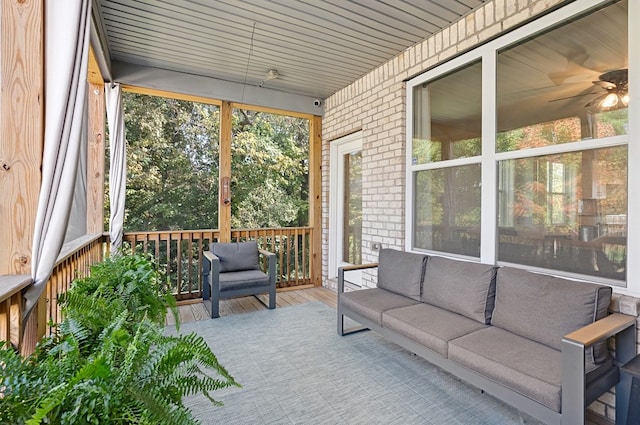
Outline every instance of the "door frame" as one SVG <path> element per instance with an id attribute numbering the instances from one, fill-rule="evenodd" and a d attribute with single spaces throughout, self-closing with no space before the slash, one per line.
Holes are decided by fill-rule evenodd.
<path id="1" fill-rule="evenodd" d="M 342 158 L 344 154 L 358 150 L 362 151 L 362 132 L 360 131 L 342 137 L 331 142 L 330 145 L 330 159 L 329 166 L 330 170 L 329 211 L 329 239 L 328 262 L 328 273 L 327 275 L 329 279 L 337 279 L 337 268 L 348 263 L 341 262 L 342 254 L 342 247 L 344 206 L 342 201 L 344 192 L 344 168 L 342 165 Z"/>

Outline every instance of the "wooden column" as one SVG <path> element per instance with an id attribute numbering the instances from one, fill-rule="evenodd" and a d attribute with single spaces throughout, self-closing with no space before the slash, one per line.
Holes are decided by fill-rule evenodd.
<path id="1" fill-rule="evenodd" d="M 311 265 L 311 280 L 314 286 L 322 286 L 322 201 L 321 197 L 322 193 L 322 182 L 321 153 L 322 135 L 321 131 L 322 119 L 320 116 L 314 116 L 310 121 L 309 138 L 310 136 L 309 163 L 309 224 L 312 228 L 311 253 L 310 257 Z"/>
<path id="2" fill-rule="evenodd" d="M 87 234 L 104 233 L 104 202 L 105 144 L 105 105 L 104 82 L 92 49 L 90 48 L 88 72 L 88 138 L 87 161 Z"/>
<path id="3" fill-rule="evenodd" d="M 219 199 L 218 226 L 220 233 L 219 242 L 230 242 L 231 238 L 231 204 L 232 200 L 231 187 L 231 154 L 232 132 L 232 103 L 224 101 L 220 107 L 220 135 L 219 184 Z"/>
<path id="4" fill-rule="evenodd" d="M 0 275 L 31 274 L 32 244 L 41 178 L 44 130 L 44 112 L 43 89 L 44 82 L 43 47 L 43 18 L 44 10 L 42 1 L 10 0 L 0 0 L 0 195 L 0 234 L 2 238 L 0 245 Z"/>

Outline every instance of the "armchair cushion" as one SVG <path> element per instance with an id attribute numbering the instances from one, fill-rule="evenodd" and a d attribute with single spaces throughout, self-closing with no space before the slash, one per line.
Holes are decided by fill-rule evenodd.
<path id="1" fill-rule="evenodd" d="M 247 241 L 249 242 L 223 243 L 210 243 L 210 251 L 218 257 L 220 261 L 220 272 L 223 273 L 250 270 L 260 270 L 258 246 L 256 241 Z"/>
<path id="2" fill-rule="evenodd" d="M 257 270 L 244 270 L 240 271 L 230 272 L 220 274 L 220 292 L 224 292 L 229 290 L 253 288 L 258 289 L 262 287 L 269 289 L 270 281 L 269 276 L 261 271 Z"/>

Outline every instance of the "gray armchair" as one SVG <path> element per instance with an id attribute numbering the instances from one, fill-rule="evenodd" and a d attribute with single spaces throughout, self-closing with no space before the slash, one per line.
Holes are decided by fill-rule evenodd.
<path id="1" fill-rule="evenodd" d="M 268 309 L 274 309 L 276 305 L 276 282 L 275 278 L 276 260 L 275 254 L 259 249 L 256 241 L 235 243 L 211 243 L 208 251 L 203 251 L 203 300 L 211 299 L 211 318 L 219 318 L 219 300 L 228 298 L 269 293 Z M 268 260 L 268 275 L 261 270 L 259 258 L 260 255 L 266 256 Z"/>

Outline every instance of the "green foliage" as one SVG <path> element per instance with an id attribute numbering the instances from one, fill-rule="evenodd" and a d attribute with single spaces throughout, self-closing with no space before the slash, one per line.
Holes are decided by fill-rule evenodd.
<path id="1" fill-rule="evenodd" d="M 125 219 L 125 231 L 141 231 L 191 229 L 213 229 L 218 227 L 218 189 L 220 112 L 217 106 L 129 93 L 125 93 L 124 98 L 128 172 Z M 232 205 L 233 227 L 241 228 L 301 226 L 308 224 L 308 194 L 309 122 L 304 119 L 268 113 L 235 109 L 232 116 L 233 131 L 232 154 Z"/>
<path id="2" fill-rule="evenodd" d="M 128 93 L 123 96 L 127 145 L 127 180 L 125 221 L 126 231 L 138 231 L 216 228 L 218 223 L 217 207 L 218 201 L 219 108 L 213 105 Z"/>
<path id="3" fill-rule="evenodd" d="M 216 358 L 202 338 L 196 334 L 169 336 L 162 333 L 167 307 L 176 307 L 164 294 L 160 277 L 150 260 L 143 256 L 121 254 L 93 267 L 91 277 L 76 281 L 62 301 L 65 318 L 54 335 L 43 339 L 32 355 L 23 358 L 7 345 L 0 349 L 0 387 L 3 393 L 0 405 L 0 423 L 29 424 L 53 423 L 58 424 L 193 424 L 197 422 L 181 400 L 186 396 L 202 393 L 214 404 L 219 404 L 210 394 L 213 390 L 238 385 Z"/>

